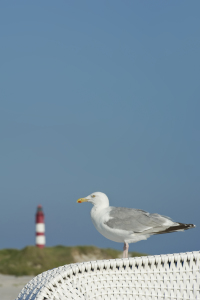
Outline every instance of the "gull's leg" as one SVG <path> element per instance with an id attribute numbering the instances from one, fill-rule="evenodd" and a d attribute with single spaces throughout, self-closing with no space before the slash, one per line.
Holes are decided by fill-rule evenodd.
<path id="1" fill-rule="evenodd" d="M 126 243 L 124 241 L 123 254 L 123 258 L 126 258 Z"/>
<path id="2" fill-rule="evenodd" d="M 125 242 L 124 241 L 123 254 L 123 258 L 128 258 L 128 254 L 129 244 Z"/>
<path id="3" fill-rule="evenodd" d="M 128 253 L 129 245 L 130 244 L 126 243 L 126 258 L 128 258 Z"/>

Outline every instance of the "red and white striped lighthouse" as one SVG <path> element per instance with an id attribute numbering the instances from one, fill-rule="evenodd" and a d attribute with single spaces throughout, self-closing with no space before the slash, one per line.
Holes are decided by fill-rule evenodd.
<path id="1" fill-rule="evenodd" d="M 36 215 L 36 246 L 40 248 L 44 248 L 45 246 L 46 241 L 45 238 L 45 231 L 44 214 L 41 205 L 38 205 Z"/>

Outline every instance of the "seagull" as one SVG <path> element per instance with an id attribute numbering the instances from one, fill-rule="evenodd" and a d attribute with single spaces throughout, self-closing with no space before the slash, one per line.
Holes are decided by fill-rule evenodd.
<path id="1" fill-rule="evenodd" d="M 81 198 L 77 200 L 78 203 L 89 202 L 93 204 L 93 208 L 91 210 L 91 217 L 93 224 L 97 230 L 106 238 L 119 243 L 124 243 L 123 252 L 123 257 L 128 258 L 129 243 L 134 243 L 148 238 L 152 235 L 161 234 L 179 231 L 183 231 L 195 227 L 195 225 L 191 224 L 186 224 L 172 221 L 169 217 L 163 216 L 156 213 L 151 214 L 143 210 L 131 208 L 117 207 L 109 206 L 109 200 L 105 193 L 99 192 L 95 192 L 84 198 Z"/>

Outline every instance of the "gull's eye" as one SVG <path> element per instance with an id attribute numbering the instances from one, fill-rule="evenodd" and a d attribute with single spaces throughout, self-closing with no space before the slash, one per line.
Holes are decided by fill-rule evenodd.
<path id="1" fill-rule="evenodd" d="M 96 195 L 92 195 L 92 198 L 96 197 L 94 196 Z"/>

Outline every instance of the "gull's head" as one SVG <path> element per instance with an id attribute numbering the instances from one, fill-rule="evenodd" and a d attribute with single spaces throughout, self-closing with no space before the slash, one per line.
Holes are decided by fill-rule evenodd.
<path id="1" fill-rule="evenodd" d="M 103 207 L 108 207 L 109 205 L 109 201 L 107 196 L 106 195 L 106 194 L 100 192 L 96 192 L 94 193 L 93 193 L 84 198 L 81 198 L 77 200 L 77 203 L 88 202 L 92 203 L 94 206 Z"/>

